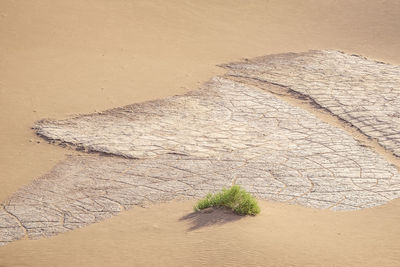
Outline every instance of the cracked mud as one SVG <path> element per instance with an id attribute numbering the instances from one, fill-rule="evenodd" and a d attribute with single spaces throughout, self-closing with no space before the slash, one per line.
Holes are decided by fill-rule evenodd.
<path id="1" fill-rule="evenodd" d="M 317 51 L 300 54 L 288 54 L 261 58 L 225 65 L 231 70 L 223 77 L 215 77 L 198 89 L 184 95 L 132 105 L 103 112 L 59 121 L 43 120 L 35 126 L 37 133 L 50 141 L 89 152 L 101 152 L 82 156 L 72 156 L 59 163 L 47 174 L 19 190 L 2 204 L 0 211 L 0 245 L 23 238 L 35 238 L 54 235 L 102 220 L 131 207 L 180 198 L 198 198 L 234 184 L 241 185 L 260 199 L 273 200 L 332 210 L 351 210 L 376 206 L 398 197 L 400 193 L 400 176 L 397 169 L 380 154 L 357 141 L 347 132 L 321 120 L 312 113 L 291 104 L 264 90 L 266 86 L 284 86 L 309 97 L 336 116 L 358 127 L 364 134 L 378 139 L 380 144 L 395 154 L 398 149 L 396 138 L 386 133 L 396 130 L 397 117 L 390 116 L 396 109 L 396 89 L 396 80 L 390 80 L 388 75 L 398 76 L 399 68 L 332 51 Z M 375 127 L 372 132 L 356 123 Z M 390 107 L 382 100 L 385 96 L 389 99 Z"/>
<path id="2" fill-rule="evenodd" d="M 336 51 L 310 51 L 303 53 L 297 53 L 281 54 L 261 57 L 241 62 L 221 65 L 229 69 L 228 76 L 240 78 L 249 82 L 273 84 L 288 88 L 294 92 L 307 97 L 329 112 L 354 126 L 367 136 L 377 140 L 382 146 L 400 157 L 400 67 L 374 61 L 355 55 L 349 55 Z"/>

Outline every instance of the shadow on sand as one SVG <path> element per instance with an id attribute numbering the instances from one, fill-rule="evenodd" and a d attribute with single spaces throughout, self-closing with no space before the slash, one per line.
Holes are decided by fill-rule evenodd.
<path id="1" fill-rule="evenodd" d="M 231 210 L 223 208 L 208 208 L 197 212 L 193 212 L 188 214 L 184 216 L 179 219 L 181 221 L 187 221 L 191 225 L 188 231 L 193 231 L 205 227 L 216 225 L 220 225 L 231 222 L 237 221 L 244 218 L 246 216 L 241 216 L 233 213 Z"/>

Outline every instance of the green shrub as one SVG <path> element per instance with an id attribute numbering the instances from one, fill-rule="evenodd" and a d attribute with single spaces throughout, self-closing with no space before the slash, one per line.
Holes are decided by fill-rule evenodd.
<path id="1" fill-rule="evenodd" d="M 210 207 L 226 207 L 232 209 L 236 213 L 240 215 L 255 215 L 259 213 L 260 209 L 255 198 L 251 194 L 247 192 L 238 185 L 235 185 L 228 189 L 224 188 L 221 192 L 214 194 L 209 193 L 204 199 L 199 200 L 195 206 L 194 205 L 194 210 L 197 211 Z"/>

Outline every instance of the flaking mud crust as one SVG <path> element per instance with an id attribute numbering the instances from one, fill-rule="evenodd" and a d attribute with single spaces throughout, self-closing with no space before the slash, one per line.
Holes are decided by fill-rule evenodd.
<path id="1" fill-rule="evenodd" d="M 264 84 L 272 84 L 286 88 L 295 93 L 300 97 L 304 96 L 312 100 L 315 104 L 355 127 L 369 138 L 377 140 L 379 144 L 396 155 L 400 157 L 400 66 L 391 65 L 367 59 L 357 55 L 349 55 L 336 51 L 311 51 L 303 53 L 291 53 L 266 56 L 235 63 L 220 65 L 230 70 L 226 75 L 234 79 L 239 78 L 244 82 Z"/>

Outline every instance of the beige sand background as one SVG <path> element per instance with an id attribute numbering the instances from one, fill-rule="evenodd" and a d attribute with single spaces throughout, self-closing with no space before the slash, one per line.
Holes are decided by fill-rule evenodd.
<path id="1" fill-rule="evenodd" d="M 400 63 L 400 1 L 368 0 L 241 1 L 203 0 L 136 1 L 132 0 L 39 0 L 21 1 L 1 0 L 0 5 L 0 171 L 0 201 L 4 199 L 20 187 L 45 173 L 58 161 L 75 152 L 47 144 L 35 136 L 30 128 L 36 120 L 43 118 L 64 118 L 74 114 L 91 112 L 181 93 L 194 88 L 214 75 L 224 72 L 214 65 L 244 58 L 274 53 L 312 49 L 337 49 L 396 64 Z M 158 204 L 150 209 L 134 209 L 104 222 L 52 238 L 35 241 L 24 240 L 0 248 L 0 266 L 67 266 L 198 265 L 203 263 L 267 265 L 271 266 L 290 265 L 400 265 L 400 233 L 398 225 L 400 217 L 400 201 L 395 201 L 382 207 L 354 212 L 336 213 L 274 203 L 262 202 L 263 212 L 258 217 L 204 227 L 188 232 L 191 222 L 178 219 L 190 212 L 193 202 Z M 218 217 L 225 220 L 228 215 L 222 214 Z"/>

